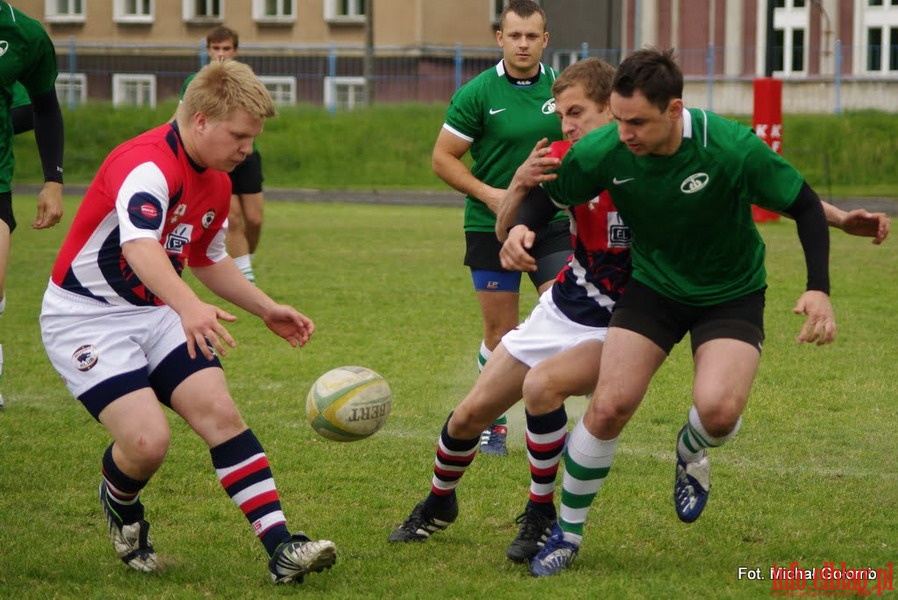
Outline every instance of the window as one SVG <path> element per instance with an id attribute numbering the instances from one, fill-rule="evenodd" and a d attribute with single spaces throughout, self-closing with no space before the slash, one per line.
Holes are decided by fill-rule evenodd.
<path id="1" fill-rule="evenodd" d="M 292 105 L 296 103 L 296 78 L 287 76 L 259 76 L 259 78 L 268 90 L 271 95 L 274 102 L 278 105 Z"/>
<path id="2" fill-rule="evenodd" d="M 882 72 L 887 71 L 898 72 L 898 26 L 894 27 L 875 27 L 867 29 L 867 61 L 866 66 L 868 72 Z M 884 45 L 884 40 L 887 36 L 889 45 Z"/>
<path id="3" fill-rule="evenodd" d="M 325 10 L 325 20 L 332 22 L 364 23 L 367 6 L 367 0 L 325 0 L 324 8 Z"/>
<path id="4" fill-rule="evenodd" d="M 898 71 L 898 27 L 890 29 L 890 42 L 888 54 L 889 58 L 889 70 L 894 71 Z"/>
<path id="5" fill-rule="evenodd" d="M 365 106 L 366 99 L 366 82 L 364 77 L 324 77 L 324 103 L 326 108 L 331 111 L 340 110 L 349 110 Z"/>
<path id="6" fill-rule="evenodd" d="M 809 9 L 805 0 L 783 0 L 782 6 L 774 11 L 774 36 L 772 42 L 774 72 L 784 76 L 804 74 L 806 69 L 806 55 L 807 51 L 806 34 L 809 24 Z"/>
<path id="7" fill-rule="evenodd" d="M 87 79 L 85 73 L 59 73 L 55 85 L 57 96 L 61 105 L 69 107 L 74 107 L 85 103 L 87 99 Z"/>
<path id="8" fill-rule="evenodd" d="M 151 74 L 112 74 L 113 106 L 146 106 L 156 108 L 156 76 Z"/>
<path id="9" fill-rule="evenodd" d="M 154 19 L 154 0 L 115 0 L 114 4 L 113 17 L 116 22 L 121 23 L 152 23 Z"/>
<path id="10" fill-rule="evenodd" d="M 552 60 L 552 68 L 559 73 L 567 67 L 580 60 L 580 52 L 575 50 L 560 50 L 553 53 Z"/>
<path id="11" fill-rule="evenodd" d="M 296 13 L 296 0 L 253 0 L 253 16 L 256 21 L 277 23 L 282 22 L 292 23 L 295 19 Z"/>
<path id="12" fill-rule="evenodd" d="M 85 19 L 84 2 L 87 0 L 45 0 L 45 7 L 46 21 L 52 23 L 83 23 Z"/>
<path id="13" fill-rule="evenodd" d="M 221 22 L 223 19 L 223 13 L 222 8 L 223 0 L 183 0 L 183 20 L 190 22 Z"/>

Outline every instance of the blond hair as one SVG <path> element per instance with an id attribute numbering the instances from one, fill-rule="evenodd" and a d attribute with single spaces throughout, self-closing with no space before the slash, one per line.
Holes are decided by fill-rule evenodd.
<path id="1" fill-rule="evenodd" d="M 609 103 L 613 79 L 615 74 L 614 68 L 603 60 L 595 57 L 590 57 L 573 64 L 564 69 L 554 82 L 552 88 L 553 95 L 557 97 L 561 93 L 567 89 L 576 85 L 580 85 L 587 97 L 601 107 L 605 106 Z"/>
<path id="2" fill-rule="evenodd" d="M 254 118 L 263 119 L 276 116 L 276 109 L 269 92 L 248 65 L 231 60 L 225 61 L 214 61 L 201 69 L 190 83 L 178 108 L 177 117 L 180 125 L 196 113 L 202 113 L 211 121 L 225 120 L 237 109 L 242 109 Z"/>

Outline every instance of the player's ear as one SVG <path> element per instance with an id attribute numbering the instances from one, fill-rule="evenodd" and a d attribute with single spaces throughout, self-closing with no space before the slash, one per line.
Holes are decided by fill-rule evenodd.
<path id="1" fill-rule="evenodd" d="M 684 104 L 683 100 L 679 98 L 675 98 L 670 101 L 668 105 L 667 111 L 668 117 L 672 120 L 678 120 L 682 117 L 682 113 L 684 108 Z"/>

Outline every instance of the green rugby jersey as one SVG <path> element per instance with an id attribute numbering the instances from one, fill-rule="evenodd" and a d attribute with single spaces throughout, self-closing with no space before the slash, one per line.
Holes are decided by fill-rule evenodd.
<path id="1" fill-rule="evenodd" d="M 40 23 L 22 13 L 5 2 L 0 1 L 0 110 L 4 116 L 0 121 L 0 192 L 9 192 L 14 164 L 12 149 L 13 132 L 10 113 L 13 103 L 13 89 L 16 82 L 20 82 L 32 97 L 42 96 L 52 90 L 57 76 L 56 55 L 54 46 Z"/>
<path id="2" fill-rule="evenodd" d="M 596 130 L 583 137 L 567 154 L 555 180 L 542 185 L 557 203 L 573 205 L 587 202 L 603 190 L 609 190 L 621 216 L 632 232 L 633 278 L 672 299 L 685 304 L 702 306 L 720 303 L 758 290 L 766 286 L 765 245 L 752 219 L 752 203 L 778 212 L 790 208 L 803 182 L 803 176 L 759 139 L 749 128 L 699 109 L 686 109 L 683 114 L 683 139 L 677 152 L 670 156 L 636 156 L 619 140 L 616 123 Z"/>
<path id="3" fill-rule="evenodd" d="M 473 160 L 472 173 L 476 178 L 493 187 L 507 189 L 518 167 L 526 160 L 537 141 L 545 137 L 551 142 L 562 139 L 560 120 L 555 114 L 555 106 L 551 88 L 557 74 L 550 68 L 540 64 L 540 78 L 532 85 L 516 86 L 506 78 L 504 62 L 500 61 L 496 66 L 483 72 L 457 90 L 450 102 L 443 127 L 458 137 L 471 142 L 470 153 Z M 466 196 L 464 226 L 466 231 L 481 232 L 493 232 L 497 216 L 479 199 Z"/>

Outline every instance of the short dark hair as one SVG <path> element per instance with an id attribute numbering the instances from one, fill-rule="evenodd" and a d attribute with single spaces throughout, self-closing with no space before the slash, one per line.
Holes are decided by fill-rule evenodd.
<path id="1" fill-rule="evenodd" d="M 606 106 L 610 100 L 611 86 L 615 71 L 613 67 L 601 59 L 594 57 L 589 57 L 565 68 L 556 79 L 552 87 L 553 95 L 557 97 L 562 92 L 576 85 L 581 85 L 588 98 L 600 106 Z"/>
<path id="2" fill-rule="evenodd" d="M 506 17 L 509 13 L 513 13 L 525 19 L 535 14 L 539 14 L 543 20 L 545 31 L 547 20 L 545 12 L 541 6 L 532 0 L 512 0 L 504 9 L 501 14 L 499 25 L 501 31 L 504 27 Z"/>
<path id="3" fill-rule="evenodd" d="M 233 41 L 235 49 L 239 46 L 239 38 L 238 33 L 234 30 L 224 26 L 219 26 L 209 32 L 206 37 L 206 41 L 207 47 L 214 43 L 219 43 L 227 41 Z"/>
<path id="4" fill-rule="evenodd" d="M 683 94 L 683 75 L 675 60 L 675 51 L 671 49 L 661 50 L 652 46 L 636 51 L 623 60 L 617 69 L 612 86 L 612 92 L 628 98 L 638 91 L 653 105 L 662 111 L 666 110 L 671 100 L 681 98 Z"/>

